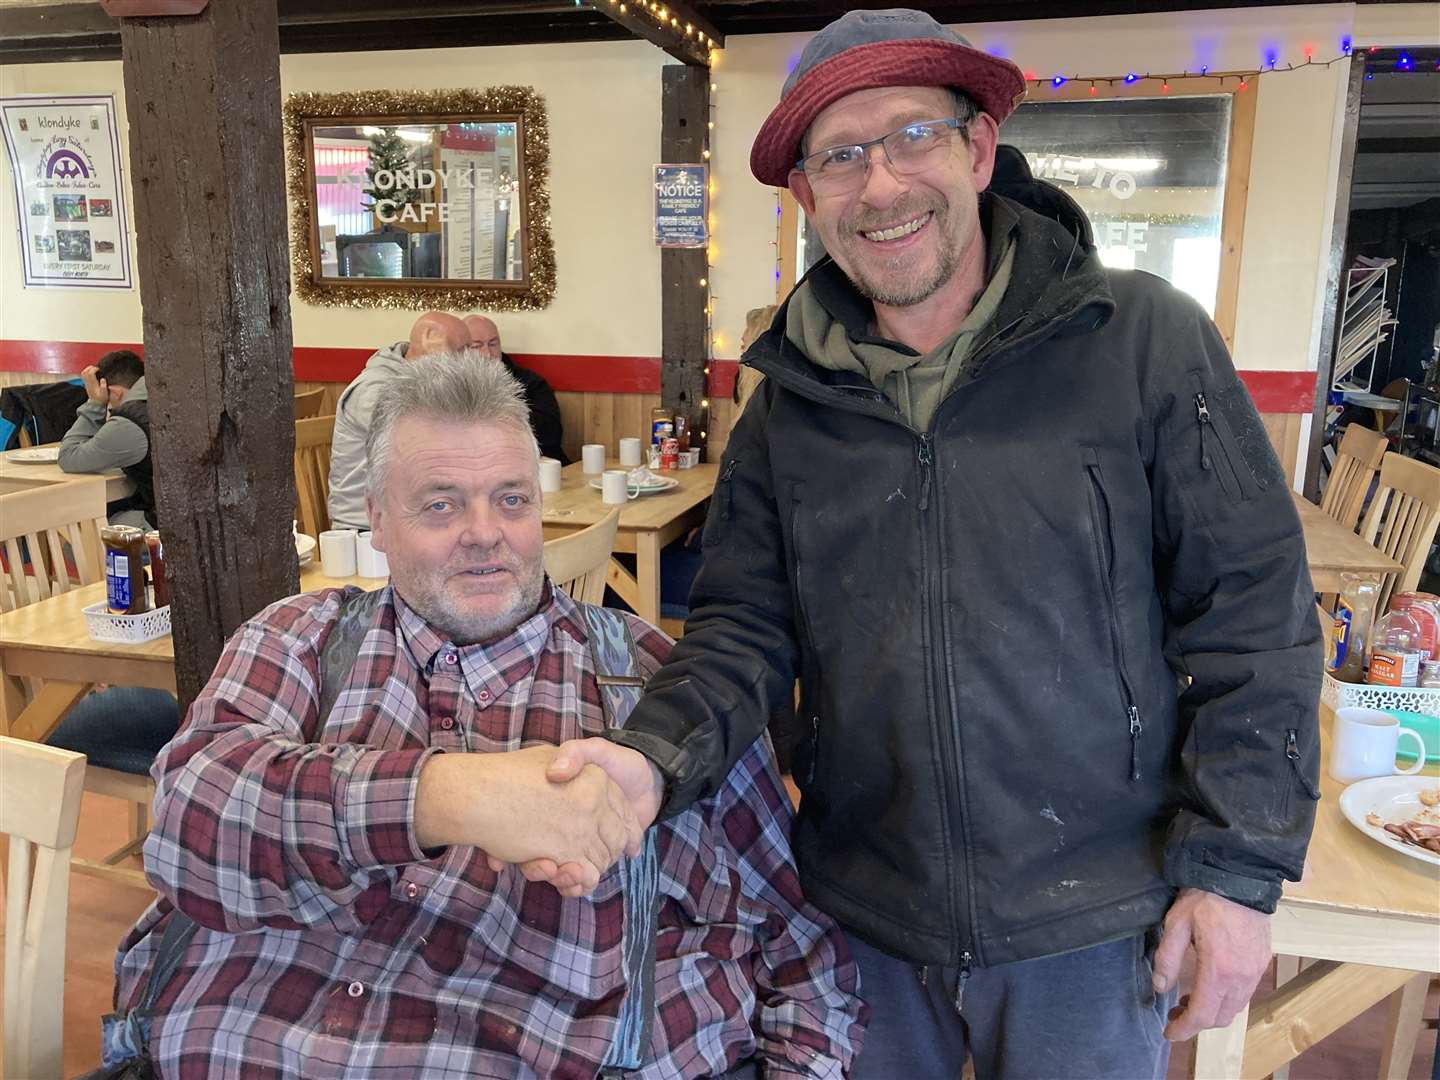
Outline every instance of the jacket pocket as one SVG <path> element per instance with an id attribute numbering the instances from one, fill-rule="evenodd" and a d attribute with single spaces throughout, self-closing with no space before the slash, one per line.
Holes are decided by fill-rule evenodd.
<path id="1" fill-rule="evenodd" d="M 1289 763 L 1294 779 L 1311 801 L 1321 799 L 1321 792 L 1305 773 L 1302 767 L 1297 728 L 1287 728 L 1285 734 L 1285 755 Z M 1290 809 L 1290 795 L 1291 787 L 1287 786 L 1282 808 L 1282 816 L 1288 816 Z"/>
<path id="2" fill-rule="evenodd" d="M 733 495 L 734 475 L 741 462 L 736 458 L 729 458 L 723 462 L 712 497 L 712 504 L 706 519 L 701 541 L 702 549 L 710 546 L 719 539 L 734 517 Z"/>
<path id="3" fill-rule="evenodd" d="M 1199 463 L 1202 474 L 1213 475 L 1228 498 L 1234 502 L 1248 501 L 1263 487 L 1251 471 L 1236 440 L 1217 396 L 1208 390 L 1199 372 L 1191 372 L 1191 403 L 1199 433 L 1200 453 Z"/>
<path id="4" fill-rule="evenodd" d="M 1095 564 L 1105 597 L 1105 615 L 1111 641 L 1114 668 L 1119 698 L 1130 742 L 1130 780 L 1135 783 L 1141 779 L 1141 740 L 1143 726 L 1131 680 L 1125 663 L 1124 646 L 1113 582 L 1114 542 L 1110 519 L 1110 506 L 1097 450 L 1093 447 L 1085 447 L 1084 455 Z"/>

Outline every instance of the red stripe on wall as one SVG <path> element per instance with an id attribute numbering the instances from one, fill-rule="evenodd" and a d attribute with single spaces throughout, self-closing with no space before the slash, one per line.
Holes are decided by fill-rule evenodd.
<path id="1" fill-rule="evenodd" d="M 542 375 L 556 391 L 603 393 L 660 393 L 660 357 L 544 354 L 513 354 L 518 363 Z M 126 347 L 144 355 L 140 345 L 57 341 L 0 340 L 0 371 L 75 374 L 110 350 Z M 1243 370 L 1239 373 L 1261 413 L 1309 413 L 1314 406 L 1315 372 Z M 296 381 L 347 383 L 359 373 L 373 350 L 360 348 L 298 347 L 294 349 L 294 368 Z M 740 365 L 734 360 L 712 360 L 709 391 L 712 396 L 725 397 L 731 395 Z"/>

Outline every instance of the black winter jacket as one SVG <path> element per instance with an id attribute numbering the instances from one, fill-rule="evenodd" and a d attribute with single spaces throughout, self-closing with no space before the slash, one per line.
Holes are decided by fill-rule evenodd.
<path id="1" fill-rule="evenodd" d="M 914 431 L 864 378 L 815 366 L 784 338 L 785 311 L 744 359 L 767 375 L 731 436 L 712 503 L 685 635 L 616 740 L 646 752 L 670 778 L 667 813 L 711 792 L 799 677 L 809 738 L 798 747 L 794 774 L 804 794 L 793 838 L 806 895 L 853 932 L 914 963 L 993 965 L 1085 947 L 1157 924 L 1179 886 L 1199 887 L 1269 912 L 1285 878 L 1299 878 L 1318 794 L 1317 699 L 1322 657 L 1301 533 L 1286 481 L 1213 323 L 1191 299 L 1147 273 L 1110 271 L 1065 227 L 993 194 L 981 199 L 986 230 L 1015 229 L 1013 278 L 988 338 L 926 432 Z M 853 337 L 865 337 L 872 312 L 828 260 L 807 279 Z"/>

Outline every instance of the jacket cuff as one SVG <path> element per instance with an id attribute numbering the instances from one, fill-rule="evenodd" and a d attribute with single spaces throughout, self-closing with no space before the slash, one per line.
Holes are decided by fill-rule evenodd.
<path id="1" fill-rule="evenodd" d="M 694 758 L 688 751 L 674 746 L 665 740 L 651 733 L 617 728 L 605 730 L 604 737 L 611 741 L 641 753 L 658 768 L 665 780 L 665 788 L 657 820 L 663 820 L 684 811 L 695 801 L 699 780 L 694 775 Z"/>
<path id="2" fill-rule="evenodd" d="M 1168 851 L 1165 861 L 1164 875 L 1167 883 L 1177 888 L 1195 888 L 1218 895 L 1264 914 L 1273 914 L 1281 895 L 1280 883 L 1265 881 L 1221 869 L 1199 860 L 1187 849 Z"/>

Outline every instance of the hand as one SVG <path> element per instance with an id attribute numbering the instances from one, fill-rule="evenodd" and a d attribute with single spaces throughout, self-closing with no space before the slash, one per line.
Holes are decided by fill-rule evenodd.
<path id="1" fill-rule="evenodd" d="M 107 381 L 98 377 L 98 367 L 93 364 L 82 369 L 81 375 L 88 401 L 95 404 L 108 405 L 109 401 L 108 385 Z"/>
<path id="2" fill-rule="evenodd" d="M 630 805 L 637 827 L 626 852 L 632 855 L 638 854 L 644 831 L 653 823 L 663 799 L 664 779 L 657 767 L 640 753 L 602 738 L 589 738 L 569 741 L 559 747 L 547 773 L 547 779 L 557 783 L 567 782 L 586 768 L 600 767 L 619 788 Z M 565 896 L 580 895 L 582 866 L 549 859 L 525 861 L 520 867 L 522 874 L 532 882 L 547 881 Z M 498 871 L 502 863 L 492 857 L 490 861 L 492 868 Z"/>
<path id="3" fill-rule="evenodd" d="M 492 867 L 543 859 L 570 867 L 570 897 L 594 891 L 602 874 L 632 847 L 632 839 L 641 834 L 626 794 L 596 765 L 581 765 L 566 783 L 553 783 L 545 773 L 559 750 L 553 746 L 540 746 L 514 752 L 483 754 L 450 753 L 434 756 L 422 770 L 416 797 L 415 830 L 422 848 L 462 843 L 485 851 Z"/>
<path id="4" fill-rule="evenodd" d="M 1188 1040 L 1206 1029 L 1227 1026 L 1250 999 L 1271 958 L 1270 917 L 1215 894 L 1192 888 L 1182 889 L 1166 915 L 1162 940 L 1153 957 L 1154 989 L 1164 994 L 1177 983 L 1186 948 L 1193 948 L 1198 962 L 1194 989 L 1172 1010 L 1163 1035 L 1173 1043 Z"/>

